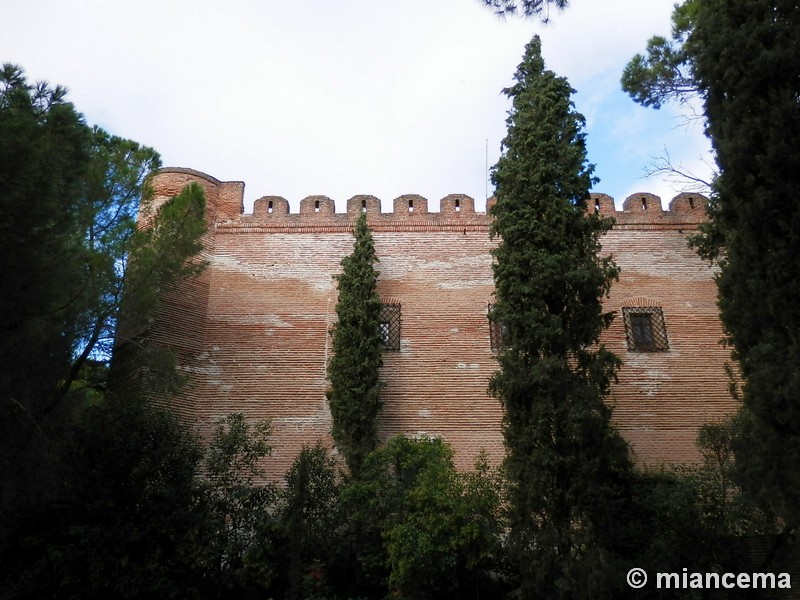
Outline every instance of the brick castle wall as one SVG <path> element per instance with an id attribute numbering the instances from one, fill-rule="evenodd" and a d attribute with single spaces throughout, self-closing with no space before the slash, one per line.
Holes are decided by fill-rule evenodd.
<path id="1" fill-rule="evenodd" d="M 386 383 L 380 429 L 383 439 L 396 434 L 441 436 L 454 446 L 458 467 L 470 468 L 481 449 L 496 463 L 502 458 L 501 407 L 487 392 L 487 382 L 497 366 L 490 346 L 487 307 L 493 293 L 488 215 L 475 212 L 473 199 L 459 194 L 442 199 L 440 212 L 427 212 L 427 199 L 411 194 L 394 199 L 392 213 L 382 213 L 380 199 L 359 195 L 348 200 L 346 213 L 337 213 L 332 199 L 314 195 L 301 201 L 299 214 L 290 214 L 287 200 L 277 196 L 257 199 L 252 214 L 243 214 L 243 183 L 223 182 L 189 169 L 163 169 L 153 180 L 158 202 L 176 194 L 191 180 L 206 188 L 210 229 L 206 241 L 207 272 L 168 295 L 151 337 L 178 350 L 182 368 L 191 381 L 176 406 L 208 436 L 219 419 L 234 411 L 272 420 L 274 452 L 267 465 L 271 477 L 280 478 L 303 445 L 321 440 L 330 447 L 330 414 L 326 399 L 326 368 L 331 349 L 329 330 L 334 323 L 337 292 L 333 276 L 340 272 L 340 260 L 353 251 L 353 221 L 365 209 L 380 261 L 378 291 L 384 301 L 401 303 L 401 346 L 398 352 L 385 351 L 382 377 Z M 628 352 L 622 316 L 618 316 L 602 341 L 624 361 L 612 394 L 615 424 L 630 444 L 639 465 L 695 461 L 700 457 L 694 444 L 700 424 L 721 419 L 735 410 L 723 368 L 730 354 L 720 343 L 723 333 L 717 314 L 714 271 L 686 246 L 686 239 L 704 220 L 705 198 L 689 194 L 678 195 L 664 211 L 659 198 L 650 194 L 633 194 L 618 212 L 611 197 L 597 193 L 591 197 L 595 209 L 615 217 L 618 224 L 603 239 L 604 252 L 612 253 L 622 272 L 605 306 L 619 314 L 624 306 L 661 306 L 669 339 L 669 352 Z"/>

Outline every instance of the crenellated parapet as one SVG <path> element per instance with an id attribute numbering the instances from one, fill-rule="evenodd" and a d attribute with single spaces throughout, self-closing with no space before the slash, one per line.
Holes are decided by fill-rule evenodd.
<path id="1" fill-rule="evenodd" d="M 661 198 L 651 193 L 639 192 L 630 195 L 624 200 L 621 211 L 616 210 L 613 200 L 605 195 L 597 194 L 592 195 L 596 206 L 599 199 L 599 213 L 613 217 L 616 221 L 616 227 L 633 227 L 672 228 L 694 228 L 707 220 L 706 210 L 707 206 L 707 198 L 701 194 L 684 192 L 674 197 L 670 202 L 666 211 L 663 207 Z"/>
<path id="2" fill-rule="evenodd" d="M 488 227 L 492 208 L 497 201 L 493 196 L 486 201 L 486 212 L 475 212 L 475 199 L 463 194 L 450 194 L 441 199 L 439 212 L 429 211 L 429 200 L 417 194 L 404 194 L 394 199 L 391 204 L 392 212 L 383 212 L 381 199 L 371 195 L 356 195 L 346 201 L 345 212 L 337 212 L 335 200 L 323 195 L 312 195 L 300 200 L 299 213 L 291 213 L 289 201 L 280 196 L 264 196 L 255 201 L 252 214 L 244 214 L 244 184 L 240 182 L 222 182 L 201 172 L 182 168 L 164 168 L 151 178 L 157 203 L 178 194 L 192 180 L 202 185 L 206 193 L 209 220 L 224 229 L 240 227 L 247 229 L 286 230 L 301 228 L 305 231 L 349 228 L 361 212 L 366 214 L 370 226 L 377 230 L 409 229 L 413 230 L 454 229 L 474 230 Z M 631 195 L 624 200 L 621 211 L 617 209 L 614 198 L 606 194 L 592 193 L 587 203 L 587 209 L 615 219 L 616 228 L 669 229 L 693 229 L 706 220 L 707 199 L 701 194 L 683 193 L 675 196 L 665 211 L 660 197 L 645 191 Z"/>
<path id="3" fill-rule="evenodd" d="M 189 183 L 196 182 L 204 189 L 206 201 L 206 213 L 210 223 L 236 215 L 242 214 L 244 207 L 243 203 L 244 187 L 244 182 L 223 182 L 202 172 L 185 168 L 166 168 L 160 170 L 151 177 L 149 181 L 154 193 L 153 202 L 153 207 L 157 208 L 168 199 L 178 195 Z"/>
<path id="4" fill-rule="evenodd" d="M 380 274 L 375 288 L 384 306 L 381 334 L 388 334 L 381 373 L 383 406 L 378 439 L 401 435 L 438 435 L 453 446 L 455 465 L 470 470 L 479 452 L 485 451 L 491 465 L 503 460 L 502 406 L 486 392 L 497 367 L 498 333 L 488 318 L 488 305 L 496 299 L 492 252 L 501 241 L 489 235 L 496 199 L 488 198 L 485 211 L 477 212 L 474 198 L 456 193 L 434 201 L 412 193 L 391 199 L 365 195 L 337 200 L 320 194 L 290 201 L 278 195 L 260 197 L 247 214 L 243 213 L 244 183 L 222 181 L 190 169 L 162 169 L 151 178 L 157 204 L 168 200 L 194 181 L 206 191 L 209 228 L 203 237 L 205 272 L 163 292 L 158 316 L 141 340 L 175 351 L 180 369 L 189 381 L 174 400 L 175 408 L 209 440 L 223 415 L 239 411 L 251 419 L 271 420 L 273 455 L 261 465 L 271 481 L 280 481 L 302 449 L 319 441 L 331 447 L 328 367 L 333 351 L 329 331 L 335 322 L 342 260 L 353 252 L 353 225 L 364 213 L 373 233 Z M 602 257 L 612 256 L 621 273 L 603 300 L 604 311 L 618 314 L 600 341 L 623 361 L 612 392 L 615 425 L 630 445 L 637 464 L 656 467 L 675 462 L 690 463 L 702 460 L 695 443 L 701 423 L 723 420 L 737 409 L 725 375 L 731 352 L 718 342 L 724 335 L 717 307 L 716 268 L 697 256 L 685 239 L 705 220 L 706 198 L 696 194 L 681 194 L 669 201 L 644 191 L 616 201 L 608 194 L 590 194 L 584 210 L 614 219 L 615 226 L 602 237 Z"/>

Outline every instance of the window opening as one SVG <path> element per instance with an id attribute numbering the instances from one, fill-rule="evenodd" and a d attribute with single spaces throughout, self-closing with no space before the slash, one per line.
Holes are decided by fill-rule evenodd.
<path id="1" fill-rule="evenodd" d="M 409 199 L 408 202 L 408 210 L 409 212 L 413 212 L 414 208 L 413 203 L 413 199 Z"/>
<path id="2" fill-rule="evenodd" d="M 646 197 L 642 197 L 642 210 L 646 211 L 648 207 L 647 203 L 647 199 Z"/>
<path id="3" fill-rule="evenodd" d="M 319 200 L 315 200 L 315 212 L 320 212 L 320 202 Z"/>
<path id="4" fill-rule="evenodd" d="M 460 212 L 461 207 L 460 204 L 460 200 L 461 199 L 457 198 L 455 200 L 455 210 L 456 212 Z"/>
<path id="5" fill-rule="evenodd" d="M 274 201 L 270 200 L 268 202 L 268 213 L 272 213 L 273 211 L 273 202 Z"/>
<path id="6" fill-rule="evenodd" d="M 623 307 L 623 319 L 625 327 L 628 350 L 639 352 L 649 352 L 668 351 L 669 347 L 663 312 L 660 307 Z"/>
<path id="7" fill-rule="evenodd" d="M 599 213 L 601 208 L 599 198 L 595 198 L 595 202 L 594 209 L 596 213 Z"/>
<path id="8" fill-rule="evenodd" d="M 492 312 L 495 304 L 489 303 L 487 309 L 487 317 L 489 321 L 489 327 L 490 347 L 492 351 L 499 351 L 505 348 L 504 339 L 506 336 L 507 329 L 504 324 L 492 319 Z"/>
<path id="9" fill-rule="evenodd" d="M 382 304 L 379 320 L 379 332 L 384 349 L 388 351 L 399 351 L 401 338 L 401 304 Z"/>
<path id="10" fill-rule="evenodd" d="M 366 199 L 362 199 L 361 206 L 361 210 L 362 212 L 366 212 L 367 208 L 367 203 Z"/>

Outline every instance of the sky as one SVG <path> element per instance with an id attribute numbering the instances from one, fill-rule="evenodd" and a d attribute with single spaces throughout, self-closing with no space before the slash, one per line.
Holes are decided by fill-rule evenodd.
<path id="1" fill-rule="evenodd" d="M 500 91 L 511 84 L 525 46 L 535 33 L 541 36 L 546 67 L 567 78 L 576 91 L 573 102 L 586 119 L 588 157 L 601 181 L 592 190 L 613 195 L 619 208 L 627 196 L 640 191 L 661 195 L 664 206 L 688 185 L 668 177 L 644 177 L 659 156 L 668 154 L 672 163 L 707 180 L 711 161 L 701 124 L 671 105 L 657 111 L 638 106 L 620 89 L 619 80 L 625 64 L 655 34 L 668 35 L 673 0 L 572 0 L 565 12 L 551 11 L 549 23 L 518 18 L 499 19 L 477 0 L 226 0 L 0 0 L 0 61 L 21 65 L 29 78 L 67 86 L 70 99 L 90 123 L 157 149 L 165 166 L 194 168 L 221 180 L 245 182 L 245 211 L 249 212 L 255 199 L 268 195 L 284 196 L 295 213 L 302 198 L 317 194 L 333 197 L 338 212 L 344 212 L 347 199 L 359 193 L 380 197 L 384 212 L 390 211 L 394 197 L 413 192 L 429 199 L 430 210 L 438 210 L 439 199 L 451 193 L 465 193 L 476 199 L 476 209 L 483 210 L 492 189 L 486 170 L 499 159 L 510 102 Z"/>

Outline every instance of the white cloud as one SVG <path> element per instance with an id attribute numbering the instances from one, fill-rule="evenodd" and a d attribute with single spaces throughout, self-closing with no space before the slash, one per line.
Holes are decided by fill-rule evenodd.
<path id="1" fill-rule="evenodd" d="M 418 193 L 430 199 L 432 209 L 446 193 L 465 192 L 483 203 L 488 139 L 489 165 L 497 161 L 508 103 L 499 91 L 508 85 L 533 31 L 541 32 L 547 66 L 568 77 L 579 92 L 575 101 L 588 120 L 590 156 L 604 181 L 598 188 L 619 198 L 630 186 L 652 188 L 662 185 L 638 182 L 645 159 L 671 143 L 684 142 L 672 155 L 695 161 L 703 132 L 672 134 L 667 116 L 636 107 L 619 89 L 618 80 L 625 62 L 655 33 L 667 33 L 673 0 L 575 0 L 546 27 L 535 21 L 499 20 L 475 0 L 408 0 L 392 2 L 357 0 L 288 2 L 133 0 L 41 0 L 0 4 L 0 60 L 21 64 L 32 78 L 68 85 L 72 99 L 89 121 L 159 149 L 166 165 L 196 168 L 222 180 L 245 180 L 247 203 L 263 195 L 284 195 L 296 210 L 300 198 L 310 194 L 327 194 L 342 208 L 347 198 L 357 193 L 377 194 L 387 208 L 400 193 Z"/>

